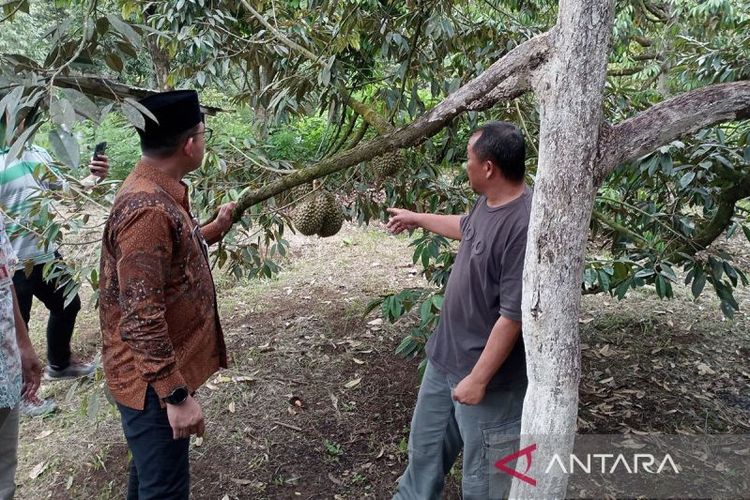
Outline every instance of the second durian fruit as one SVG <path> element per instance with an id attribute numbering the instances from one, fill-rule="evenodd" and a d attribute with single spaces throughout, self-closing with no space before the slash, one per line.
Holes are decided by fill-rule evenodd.
<path id="1" fill-rule="evenodd" d="M 404 158 L 402 152 L 399 150 L 393 150 L 387 152 L 380 156 L 373 158 L 371 161 L 372 168 L 377 178 L 381 179 L 395 175 L 404 165 Z"/>
<path id="2" fill-rule="evenodd" d="M 294 225 L 299 232 L 304 235 L 309 236 L 316 234 L 322 237 L 327 237 L 335 235 L 341 229 L 344 219 L 344 213 L 342 208 L 333 195 L 326 191 L 312 195 L 310 199 L 298 205 L 293 214 L 293 221 Z"/>

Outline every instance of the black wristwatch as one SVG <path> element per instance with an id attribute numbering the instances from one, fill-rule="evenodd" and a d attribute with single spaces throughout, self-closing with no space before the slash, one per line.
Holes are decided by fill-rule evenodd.
<path id="1" fill-rule="evenodd" d="M 180 405 L 188 398 L 189 394 L 188 388 L 185 386 L 178 386 L 167 396 L 161 399 L 166 403 L 173 405 Z"/>

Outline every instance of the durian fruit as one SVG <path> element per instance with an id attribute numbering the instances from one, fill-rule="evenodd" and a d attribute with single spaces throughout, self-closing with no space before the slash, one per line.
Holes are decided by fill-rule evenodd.
<path id="1" fill-rule="evenodd" d="M 392 176 L 398 172 L 404 166 L 404 160 L 402 152 L 399 150 L 393 150 L 387 152 L 382 155 L 375 158 L 371 161 L 372 168 L 377 178 L 381 179 Z"/>
<path id="2" fill-rule="evenodd" d="M 334 195 L 326 191 L 322 191 L 312 195 L 305 201 L 299 204 L 293 212 L 292 220 L 297 230 L 302 234 L 308 236 L 316 234 L 322 237 L 328 237 L 338 233 L 342 226 L 344 218 L 344 212 Z"/>
<path id="3" fill-rule="evenodd" d="M 325 206 L 323 211 L 324 215 L 322 224 L 320 230 L 316 233 L 321 237 L 329 237 L 338 233 L 342 226 L 344 219 L 344 213 L 341 206 L 332 194 L 328 192 L 326 192 L 321 195 L 322 200 L 321 201 Z"/>
<path id="4" fill-rule="evenodd" d="M 301 234 L 308 236 L 318 233 L 322 227 L 324 215 L 323 210 L 323 204 L 319 202 L 317 195 L 310 198 L 310 199 L 301 203 L 295 208 L 292 219 L 295 227 Z"/>
<path id="5" fill-rule="evenodd" d="M 286 205 L 295 202 L 302 202 L 306 200 L 301 200 L 312 188 L 312 184 L 303 184 L 290 189 L 282 193 L 279 197 L 279 203 Z"/>

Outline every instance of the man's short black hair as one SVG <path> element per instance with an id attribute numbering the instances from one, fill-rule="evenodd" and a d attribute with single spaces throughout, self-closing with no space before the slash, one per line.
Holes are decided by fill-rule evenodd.
<path id="1" fill-rule="evenodd" d="M 148 136 L 144 134 L 140 134 L 140 142 L 142 152 L 151 156 L 165 158 L 174 154 L 187 140 L 191 136 L 197 134 L 200 130 L 200 123 L 193 127 L 180 133 L 174 134 L 155 136 Z"/>
<path id="2" fill-rule="evenodd" d="M 482 161 L 490 160 L 498 167 L 505 178 L 513 182 L 519 182 L 524 179 L 525 171 L 525 142 L 521 131 L 512 123 L 500 121 L 491 121 L 479 127 L 473 131 L 472 136 L 481 133 L 472 146 L 475 155 Z"/>

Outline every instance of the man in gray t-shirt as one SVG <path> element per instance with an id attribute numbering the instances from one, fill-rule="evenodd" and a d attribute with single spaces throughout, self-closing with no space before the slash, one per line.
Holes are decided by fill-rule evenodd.
<path id="1" fill-rule="evenodd" d="M 394 499 L 431 499 L 440 497 L 445 477 L 463 447 L 462 489 L 464 499 L 502 498 L 508 494 L 511 479 L 494 466 L 495 461 L 515 450 L 526 386 L 525 354 L 521 332 L 522 277 L 532 192 L 524 182 L 525 146 L 523 136 L 515 126 L 506 122 L 489 122 L 473 133 L 467 147 L 467 173 L 472 188 L 480 196 L 468 215 L 461 216 L 418 213 L 392 208 L 388 227 L 395 235 L 406 229 L 421 228 L 461 241 L 447 286 L 439 324 L 427 345 L 428 363 L 417 400 L 409 438 L 409 465 L 400 480 Z"/>

